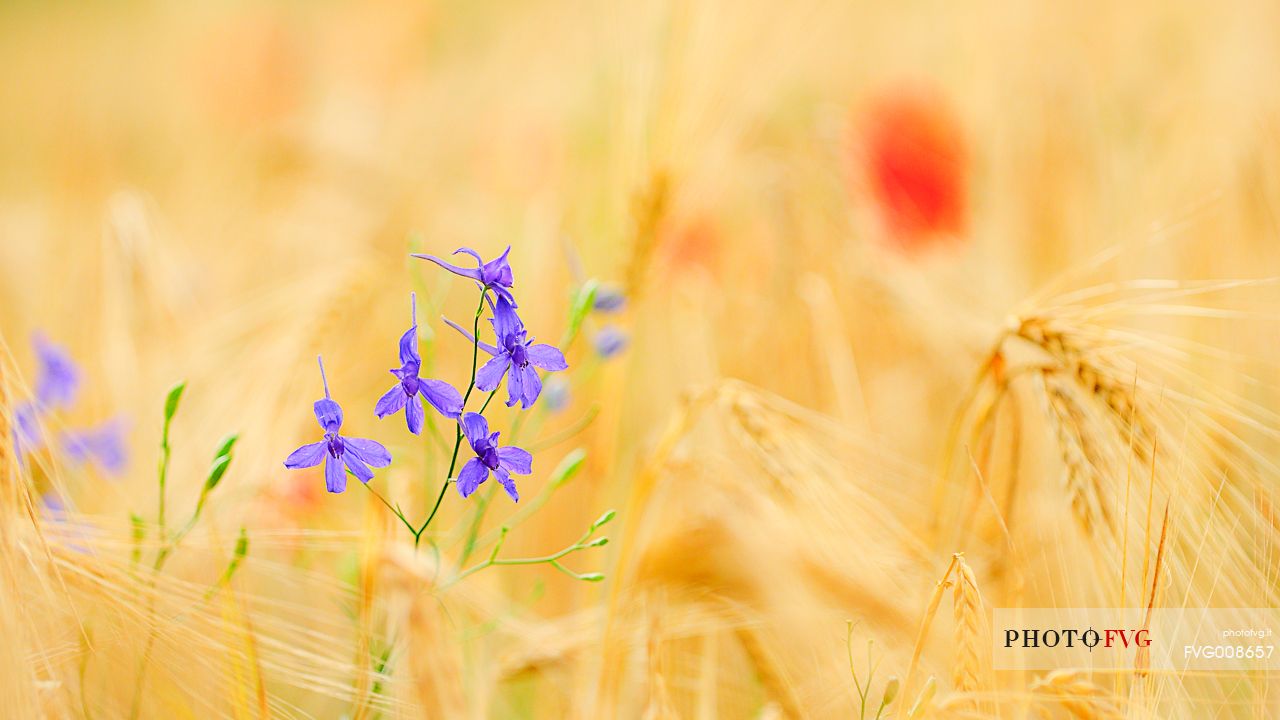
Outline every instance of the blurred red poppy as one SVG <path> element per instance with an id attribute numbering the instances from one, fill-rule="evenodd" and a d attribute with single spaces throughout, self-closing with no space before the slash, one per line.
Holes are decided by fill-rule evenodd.
<path id="1" fill-rule="evenodd" d="M 934 245 L 940 240 L 961 235 L 967 223 L 967 156 L 963 134 L 958 122 L 941 98 L 932 93 L 900 90 L 879 97 L 873 101 L 861 123 L 855 123 L 854 131 L 860 135 L 862 151 L 854 157 L 862 162 L 858 174 L 865 178 L 891 240 L 902 250 L 913 251 Z"/>

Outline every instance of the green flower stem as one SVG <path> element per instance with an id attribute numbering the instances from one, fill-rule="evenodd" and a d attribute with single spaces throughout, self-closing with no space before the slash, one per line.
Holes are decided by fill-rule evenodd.
<path id="1" fill-rule="evenodd" d="M 162 542 L 165 538 L 166 514 L 166 484 L 171 455 L 171 447 L 169 439 L 171 423 L 187 383 L 183 381 L 174 386 L 167 394 L 164 410 L 164 418 L 161 442 L 161 457 L 158 470 L 158 479 L 159 493 L 157 514 L 159 534 Z"/>
<path id="2" fill-rule="evenodd" d="M 455 443 L 453 449 L 448 472 L 446 477 L 442 484 L 434 505 L 423 525 L 414 532 L 415 551 L 419 544 L 421 537 L 434 519 L 442 503 L 444 496 L 455 473 L 459 451 L 463 437 L 462 425 L 460 419 L 456 427 Z M 473 322 L 473 353 L 470 379 L 467 390 L 464 396 L 463 413 L 471 395 L 475 388 L 478 365 L 479 335 L 479 324 L 483 311 L 487 289 L 482 287 Z"/>
<path id="3" fill-rule="evenodd" d="M 361 484 L 370 492 L 400 520 L 416 537 L 418 533 L 414 525 L 408 520 L 397 506 L 393 506 L 390 502 L 374 489 L 369 483 L 361 482 Z"/>
<path id="4" fill-rule="evenodd" d="M 564 566 L 558 561 L 576 551 L 605 545 L 608 541 L 606 537 L 590 540 L 596 531 L 614 517 L 614 512 L 610 511 L 603 515 L 575 542 L 555 553 L 538 557 L 501 559 L 497 557 L 511 528 L 503 526 L 498 539 L 486 560 L 460 573 L 440 588 L 443 590 L 488 567 L 506 565 L 525 565 L 548 564 L 560 571 L 576 579 L 593 582 L 603 581 L 604 576 L 598 573 L 577 573 Z"/>

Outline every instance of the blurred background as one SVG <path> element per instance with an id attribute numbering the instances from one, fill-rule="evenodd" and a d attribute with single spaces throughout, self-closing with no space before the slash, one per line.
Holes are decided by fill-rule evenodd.
<path id="1" fill-rule="evenodd" d="M 57 445 L 5 453 L 7 544 L 0 628 L 7 630 L 1 705 L 9 717 L 870 717 L 897 675 L 896 717 L 1271 717 L 1266 675 L 1241 679 L 1035 677 L 964 664 L 953 651 L 967 642 L 957 589 L 977 585 L 977 616 L 995 606 L 1100 606 L 1166 592 L 1170 603 L 1266 606 L 1273 591 L 1280 306 L 1271 279 L 1280 273 L 1280 8 L 1266 2 L 1106 3 L 564 2 L 15 2 L 0 9 L 0 357 L 7 428 L 22 427 L 21 402 L 36 393 L 39 335 L 76 360 L 83 377 L 77 402 L 41 419 L 45 436 L 92 429 L 112 451 L 92 460 Z M 373 418 L 415 290 L 429 375 L 466 386 L 470 349 L 436 318 L 469 319 L 472 286 L 408 255 L 473 247 L 489 258 L 509 245 L 523 318 L 541 341 L 563 337 L 576 293 L 591 280 L 626 300 L 591 313 L 566 353 L 571 367 L 517 429 L 537 460 L 521 494 L 547 501 L 525 517 L 501 495 L 444 499 L 433 551 L 413 552 L 403 527 L 363 488 L 329 496 L 318 473 L 286 471 L 282 458 L 317 435 L 310 405 L 321 393 L 314 357 L 321 353 L 350 435 L 381 440 L 397 458 L 372 484 L 413 517 L 424 517 L 448 462 L 438 438 Z M 131 552 L 155 553 L 156 466 L 166 390 L 181 379 L 188 387 L 172 428 L 171 508 L 187 517 L 220 437 L 240 433 L 234 461 L 200 523 L 158 579 L 131 565 Z M 565 561 L 607 581 L 584 584 L 545 566 L 494 568 L 452 585 L 470 536 L 481 560 L 513 517 L 503 556 L 540 556 L 566 546 L 611 507 L 610 544 Z M 1028 336 L 1103 402 L 1075 412 L 1050 389 L 1003 377 L 1009 333 Z M 1074 456 L 1060 445 L 1084 446 L 1094 500 L 1119 529 L 1104 537 L 1072 520 Z M 250 549 L 229 588 L 208 600 L 242 527 Z M 932 594 L 960 551 L 972 582 L 951 580 L 939 612 Z M 1022 401 L 971 404 L 985 377 Z M 1089 451 L 1089 434 L 1115 421 L 1110 455 Z M 553 467 L 586 454 L 572 480 L 552 489 Z M 1059 323 L 1053 333 L 1014 332 L 1033 316 Z M 1222 556 L 1225 576 L 1205 577 L 1195 559 Z M 864 654 L 879 664 L 863 714 Z M 1106 389 L 1132 386 L 1135 397 L 1122 413 Z M 1127 504 L 1133 464 L 1151 471 Z M 517 415 L 501 407 L 492 422 L 511 429 Z"/>

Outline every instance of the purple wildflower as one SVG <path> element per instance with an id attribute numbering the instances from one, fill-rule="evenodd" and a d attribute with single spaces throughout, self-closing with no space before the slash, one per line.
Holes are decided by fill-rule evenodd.
<path id="1" fill-rule="evenodd" d="M 614 313 L 623 309 L 626 303 L 626 297 L 619 288 L 611 286 L 604 286 L 599 288 L 595 297 L 593 305 L 593 310 L 597 312 L 606 313 Z"/>
<path id="2" fill-rule="evenodd" d="M 319 464 L 323 458 L 326 462 L 325 470 L 326 486 L 330 493 L 342 493 L 347 486 L 343 465 L 363 482 L 368 482 L 374 476 L 370 466 L 377 468 L 385 467 L 390 464 L 392 457 L 385 447 L 373 440 L 341 437 L 339 433 L 343 420 L 342 408 L 331 399 L 324 372 L 323 363 L 319 360 L 325 397 L 314 403 L 314 412 L 319 423 L 325 432 L 324 440 L 300 447 L 288 456 L 284 463 L 290 469 L 310 468 Z"/>
<path id="3" fill-rule="evenodd" d="M 79 370 L 64 349 L 47 340 L 43 334 L 38 333 L 34 336 L 33 341 L 40 366 L 36 389 L 37 404 L 42 407 L 65 407 L 72 404 L 79 386 Z"/>
<path id="4" fill-rule="evenodd" d="M 463 247 L 455 250 L 453 254 L 464 253 L 472 256 L 478 262 L 478 267 L 474 269 L 463 268 L 449 263 L 436 256 L 424 254 L 413 254 L 412 257 L 428 260 L 455 274 L 472 279 L 487 289 L 493 290 L 496 295 L 505 299 L 515 308 L 516 304 L 510 290 L 513 285 L 513 273 L 507 259 L 511 249 L 510 246 L 497 258 L 486 263 L 477 252 L 469 248 Z"/>
<path id="5" fill-rule="evenodd" d="M 624 332 L 613 326 L 605 326 L 594 336 L 593 343 L 596 352 L 603 358 L 609 358 L 623 351 L 630 341 Z"/>
<path id="6" fill-rule="evenodd" d="M 375 415 L 381 418 L 404 409 L 407 426 L 410 432 L 416 435 L 421 433 L 424 418 L 420 395 L 439 412 L 447 417 L 456 419 L 462 412 L 463 400 L 459 392 L 449 384 L 439 380 L 419 378 L 421 359 L 417 347 L 416 296 L 411 293 L 412 315 L 413 325 L 401 337 L 399 345 L 399 356 L 402 367 L 389 371 L 400 380 L 376 404 Z"/>
<path id="7" fill-rule="evenodd" d="M 563 410 L 569 404 L 571 397 L 569 382 L 561 376 L 553 376 L 544 383 L 544 405 L 551 413 L 557 413 Z"/>
<path id="8" fill-rule="evenodd" d="M 49 491 L 41 495 L 41 507 L 42 513 L 51 519 L 58 521 L 65 519 L 67 512 L 67 507 L 61 496 L 57 492 Z"/>
<path id="9" fill-rule="evenodd" d="M 22 402 L 14 407 L 12 418 L 12 431 L 15 455 L 21 459 L 24 455 L 40 448 L 44 444 L 38 420 L 39 415 L 36 406 L 29 402 Z"/>
<path id="10" fill-rule="evenodd" d="M 478 413 L 469 412 L 462 416 L 461 424 L 468 441 L 476 456 L 465 464 L 457 477 L 458 490 L 464 498 L 473 493 L 492 474 L 496 476 L 509 496 L 518 503 L 519 497 L 511 473 L 525 475 L 531 473 L 532 455 L 525 450 L 514 446 L 498 447 L 499 432 L 490 433 L 486 419 Z"/>
<path id="11" fill-rule="evenodd" d="M 92 429 L 64 432 L 61 439 L 63 447 L 69 459 L 74 463 L 81 464 L 87 461 L 91 461 L 107 473 L 114 475 L 121 473 L 126 467 L 128 458 L 125 437 L 125 424 L 118 419 L 110 421 Z"/>
<path id="12" fill-rule="evenodd" d="M 494 308 L 493 324 L 498 344 L 494 346 L 477 340 L 462 327 L 446 319 L 448 324 L 494 357 L 478 370 L 476 377 L 476 388 L 486 392 L 496 389 L 510 368 L 510 376 L 507 381 L 509 398 L 506 404 L 510 407 L 520 402 L 525 410 L 533 405 L 543 388 L 537 370 L 558 371 L 567 369 L 568 365 L 560 350 L 548 344 L 533 344 L 512 305 L 500 297 Z"/>
<path id="13" fill-rule="evenodd" d="M 70 514 L 70 510 L 60 494 L 52 490 L 43 494 L 40 501 L 41 513 L 45 520 L 50 523 L 46 528 L 50 535 L 65 543 L 67 548 L 82 554 L 89 554 L 90 550 L 84 542 L 88 537 L 86 525 L 73 519 Z"/>

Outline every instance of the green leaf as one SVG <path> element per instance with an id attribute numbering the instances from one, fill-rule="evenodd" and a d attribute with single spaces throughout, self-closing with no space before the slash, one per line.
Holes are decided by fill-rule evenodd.
<path id="1" fill-rule="evenodd" d="M 215 464 L 219 458 L 225 456 L 230 456 L 232 450 L 238 439 L 238 434 L 231 434 L 224 438 L 215 452 L 214 457 Z"/>
<path id="2" fill-rule="evenodd" d="M 211 491 L 218 485 L 225 473 L 232 459 L 230 455 L 222 455 L 215 460 L 211 468 L 205 483 L 204 488 L 206 492 Z"/>
<path id="3" fill-rule="evenodd" d="M 204 487 L 205 492 L 211 491 L 218 485 L 225 473 L 233 457 L 232 451 L 238 439 L 238 434 L 231 434 L 222 441 L 215 453 Z"/>
<path id="4" fill-rule="evenodd" d="M 608 544 L 609 540 L 608 537 L 601 537 L 590 542 L 585 545 L 585 547 L 600 547 Z"/>
<path id="5" fill-rule="evenodd" d="M 591 582 L 600 582 L 606 579 L 602 573 L 585 573 L 578 575 L 578 578 L 584 581 Z"/>
<path id="6" fill-rule="evenodd" d="M 169 391 L 165 402 L 164 417 L 166 425 L 171 421 L 175 414 L 180 400 L 186 386 L 186 381 L 184 380 L 173 386 Z"/>
<path id="7" fill-rule="evenodd" d="M 234 555 L 237 560 L 242 559 L 247 555 L 249 541 L 245 527 L 241 527 L 234 551 Z"/>
<path id="8" fill-rule="evenodd" d="M 563 349 L 571 344 L 580 331 L 582 325 L 593 306 L 600 285 L 595 279 L 588 279 L 576 292 L 571 303 L 568 327 L 561 345 Z"/>
<path id="9" fill-rule="evenodd" d="M 598 519 L 592 524 L 592 529 L 598 528 L 610 522 L 616 515 L 616 511 L 612 509 L 607 511 Z"/>
<path id="10" fill-rule="evenodd" d="M 581 448 L 575 448 L 562 459 L 551 475 L 550 484 L 553 488 L 557 488 L 568 482 L 579 472 L 583 465 L 586 457 L 586 451 Z"/>

